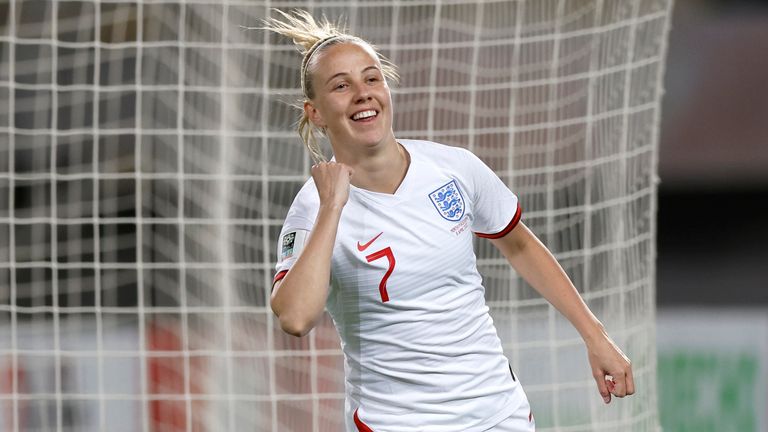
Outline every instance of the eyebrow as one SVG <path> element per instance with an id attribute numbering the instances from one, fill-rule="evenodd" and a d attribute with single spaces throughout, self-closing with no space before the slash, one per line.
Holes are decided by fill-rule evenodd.
<path id="1" fill-rule="evenodd" d="M 330 77 L 326 82 L 326 84 L 327 84 L 334 79 L 340 76 L 348 75 L 348 73 L 346 72 L 340 72 Z M 379 70 L 379 67 L 375 65 L 371 65 L 362 70 L 361 73 L 365 73 L 367 71 L 371 69 Z"/>

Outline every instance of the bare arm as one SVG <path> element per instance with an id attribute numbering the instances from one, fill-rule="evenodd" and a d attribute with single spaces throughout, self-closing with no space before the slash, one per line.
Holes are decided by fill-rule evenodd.
<path id="1" fill-rule="evenodd" d="M 591 368 L 600 393 L 606 403 L 610 402 L 611 394 L 621 398 L 635 392 L 631 365 L 628 359 L 608 336 L 602 324 L 589 309 L 562 268 L 551 253 L 522 222 L 504 237 L 490 240 L 504 255 L 510 263 L 521 276 L 574 325 L 586 344 Z M 611 376 L 612 380 L 606 379 L 607 374 Z"/>
<path id="2" fill-rule="evenodd" d="M 304 336 L 314 327 L 322 316 L 329 291 L 331 258 L 341 215 L 349 193 L 349 180 L 352 170 L 345 165 L 338 163 L 322 163 L 312 167 L 312 173 L 320 198 L 320 206 L 315 224 L 302 252 L 293 266 L 283 279 L 277 282 L 273 288 L 271 299 L 271 308 L 278 318 L 284 331 L 295 336 Z"/>

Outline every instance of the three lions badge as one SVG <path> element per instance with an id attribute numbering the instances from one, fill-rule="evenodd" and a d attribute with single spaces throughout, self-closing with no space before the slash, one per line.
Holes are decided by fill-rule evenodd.
<path id="1" fill-rule="evenodd" d="M 452 180 L 428 195 L 430 199 L 441 216 L 446 220 L 455 222 L 460 220 L 464 214 L 465 206 L 464 200 L 455 180 Z"/>

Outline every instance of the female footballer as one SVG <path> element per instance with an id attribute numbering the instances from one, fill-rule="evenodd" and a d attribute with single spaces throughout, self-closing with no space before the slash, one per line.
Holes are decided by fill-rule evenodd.
<path id="1" fill-rule="evenodd" d="M 310 178 L 296 196 L 281 230 L 271 304 L 283 330 L 295 336 L 307 335 L 328 309 L 340 337 L 345 360 L 346 431 L 407 432 L 522 432 L 536 429 L 527 398 L 505 356 L 486 303 L 473 249 L 473 235 L 487 238 L 507 259 L 517 272 L 572 323 L 583 338 L 598 391 L 605 401 L 635 393 L 629 358 L 614 344 L 550 252 L 521 221 L 521 209 L 517 198 L 481 160 L 467 150 L 425 141 L 396 138 L 392 130 L 393 110 L 389 82 L 397 78 L 395 69 L 370 44 L 324 20 L 317 22 L 308 12 L 296 11 L 289 14 L 278 11 L 281 19 L 268 19 L 266 28 L 293 40 L 303 55 L 300 79 L 305 100 L 298 131 L 315 159 Z M 319 132 L 328 138 L 335 158 L 325 163 L 314 136 Z"/>

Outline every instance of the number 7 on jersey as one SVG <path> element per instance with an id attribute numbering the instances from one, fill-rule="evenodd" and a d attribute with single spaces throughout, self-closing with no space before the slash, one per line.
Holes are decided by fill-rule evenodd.
<path id="1" fill-rule="evenodd" d="M 379 289 L 382 301 L 386 302 L 390 301 L 386 287 L 386 283 L 389 277 L 394 270 L 396 261 L 393 253 L 390 247 L 387 247 L 383 249 L 366 256 L 366 259 L 369 263 L 378 259 L 386 257 L 388 261 L 388 268 L 379 284 Z"/>

